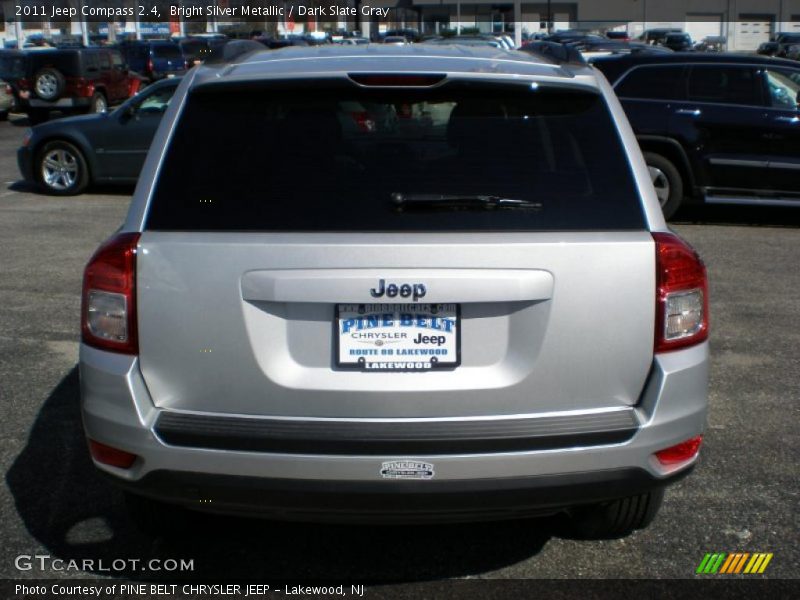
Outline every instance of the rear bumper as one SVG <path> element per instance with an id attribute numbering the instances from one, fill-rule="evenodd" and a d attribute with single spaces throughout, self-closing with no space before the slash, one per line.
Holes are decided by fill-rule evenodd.
<path id="1" fill-rule="evenodd" d="M 307 520 L 415 520 L 433 516 L 458 520 L 504 518 L 526 514 L 544 514 L 584 503 L 626 496 L 671 483 L 691 469 L 692 463 L 665 470 L 652 454 L 699 434 L 704 430 L 707 406 L 708 344 L 656 356 L 647 382 L 637 405 L 629 411 L 636 426 L 619 439 L 596 437 L 577 438 L 568 444 L 550 435 L 545 446 L 492 446 L 492 439 L 475 448 L 459 446 L 468 436 L 455 437 L 452 449 L 435 439 L 440 426 L 449 420 L 431 420 L 419 429 L 427 445 L 414 446 L 418 440 L 402 438 L 402 453 L 394 446 L 398 438 L 384 439 L 382 430 L 366 428 L 364 437 L 379 442 L 365 450 L 346 445 L 327 453 L 313 445 L 271 446 L 274 435 L 287 435 L 270 419 L 252 419 L 253 430 L 231 442 L 229 427 L 218 437 L 207 420 L 186 439 L 186 431 L 172 423 L 172 439 L 157 424 L 167 414 L 154 406 L 141 375 L 137 358 L 109 353 L 82 345 L 80 362 L 83 418 L 87 436 L 95 440 L 138 455 L 133 467 L 125 470 L 101 464 L 95 465 L 128 491 L 213 512 L 259 514 Z M 399 480 L 384 477 L 384 463 L 407 460 L 428 463 L 436 474 L 424 480 Z M 355 436 L 352 421 L 334 420 L 328 438 Z M 536 439 L 537 425 L 521 421 L 513 439 Z M 474 418 L 456 422 L 450 432 L 481 433 Z M 250 443 L 255 439 L 261 446 L 252 447 L 229 445 Z M 318 432 L 305 421 L 302 432 Z M 591 422 L 592 411 L 577 416 Z M 241 434 L 239 422 L 232 429 Z"/>
<path id="2" fill-rule="evenodd" d="M 65 98 L 61 98 L 55 101 L 47 101 L 36 98 L 31 98 L 28 100 L 23 101 L 23 108 L 27 109 L 30 108 L 56 109 L 71 108 L 85 108 L 90 106 L 91 102 L 91 98 L 79 97 L 69 97 Z"/>
<path id="3" fill-rule="evenodd" d="M 404 522 L 495 520 L 554 514 L 567 507 L 613 499 L 660 488 L 685 476 L 691 469 L 686 469 L 665 480 L 657 479 L 645 471 L 631 468 L 506 479 L 416 482 L 348 481 L 328 482 L 234 476 L 168 471 L 151 472 L 134 484 L 113 479 L 116 484 L 134 493 L 208 512 L 306 521 L 391 523 Z"/>

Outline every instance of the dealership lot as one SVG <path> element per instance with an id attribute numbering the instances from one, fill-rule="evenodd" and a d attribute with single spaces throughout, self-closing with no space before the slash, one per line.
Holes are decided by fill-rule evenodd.
<path id="1" fill-rule="evenodd" d="M 14 155 L 26 125 L 18 115 L 0 126 L 0 354 L 0 399 L 4 407 L 0 453 L 5 481 L 0 496 L 4 547 L 0 570 L 3 577 L 51 577 L 62 573 L 34 568 L 18 572 L 14 559 L 19 555 L 45 554 L 63 559 L 102 561 L 106 567 L 116 559 L 194 559 L 194 573 L 124 570 L 128 577 L 247 577 L 293 579 L 355 579 L 371 581 L 414 581 L 450 577 L 691 577 L 706 552 L 770 552 L 775 555 L 765 576 L 798 577 L 800 554 L 796 546 L 799 516 L 798 477 L 800 394 L 800 313 L 796 296 L 800 285 L 800 209 L 719 208 L 689 212 L 679 219 L 674 228 L 697 248 L 707 263 L 711 285 L 712 347 L 711 408 L 705 446 L 695 474 L 670 489 L 659 517 L 650 528 L 620 540 L 589 542 L 565 538 L 558 518 L 515 523 L 374 528 L 281 524 L 212 517 L 199 518 L 195 534 L 185 541 L 153 541 L 134 531 L 126 520 L 119 493 L 108 486 L 92 469 L 81 433 L 76 370 L 81 269 L 95 247 L 121 223 L 132 190 L 105 188 L 74 198 L 45 197 L 20 183 Z M 109 575 L 78 570 L 62 574 L 72 576 Z"/>

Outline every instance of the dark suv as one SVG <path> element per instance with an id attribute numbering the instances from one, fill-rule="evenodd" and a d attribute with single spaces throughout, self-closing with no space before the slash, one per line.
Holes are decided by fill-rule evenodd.
<path id="1" fill-rule="evenodd" d="M 143 76 L 148 80 L 152 82 L 166 77 L 182 75 L 186 72 L 187 68 L 186 60 L 180 46 L 175 42 L 165 41 L 133 41 L 121 43 L 120 48 L 130 68 Z"/>
<path id="2" fill-rule="evenodd" d="M 800 87 L 800 65 L 792 61 L 731 54 L 674 53 L 666 55 L 637 55 L 598 57 L 592 61 L 609 79 L 621 101 L 643 151 L 665 215 L 671 217 L 686 197 L 710 203 L 800 205 L 800 113 L 798 106 Z"/>
<path id="3" fill-rule="evenodd" d="M 132 84 L 128 69 L 119 51 L 105 48 L 81 48 L 77 49 L 58 49 L 29 51 L 21 54 L 23 65 L 20 71 L 21 77 L 13 83 L 22 110 L 27 113 L 31 122 L 40 122 L 46 120 L 51 110 L 60 110 L 64 112 L 104 112 L 109 105 L 123 101 L 137 91 L 138 86 Z"/>

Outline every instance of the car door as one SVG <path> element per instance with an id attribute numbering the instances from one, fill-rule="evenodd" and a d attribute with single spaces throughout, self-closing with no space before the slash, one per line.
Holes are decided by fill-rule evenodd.
<path id="1" fill-rule="evenodd" d="M 136 180 L 141 169 L 158 125 L 180 81 L 176 80 L 150 87 L 109 116 L 109 125 L 96 148 L 97 157 L 105 177 L 115 180 Z"/>
<path id="2" fill-rule="evenodd" d="M 766 188 L 767 158 L 772 143 L 765 127 L 768 111 L 765 103 L 760 74 L 757 67 L 737 64 L 696 64 L 688 66 L 685 100 L 674 103 L 670 118 L 670 130 L 683 146 L 694 150 L 691 157 L 698 184 L 712 195 L 752 195 Z"/>
<path id="3" fill-rule="evenodd" d="M 680 99 L 681 85 L 685 69 L 684 65 L 656 65 L 650 64 L 635 67 L 622 76 L 615 86 L 615 91 L 620 99 L 637 136 L 664 136 L 667 130 L 673 102 Z"/>
<path id="4" fill-rule="evenodd" d="M 771 151 L 768 165 L 770 190 L 783 197 L 793 197 L 800 201 L 800 105 L 800 69 L 770 67 L 763 70 L 764 79 L 770 104 L 772 108 L 769 112 L 768 131 L 771 137 Z"/>

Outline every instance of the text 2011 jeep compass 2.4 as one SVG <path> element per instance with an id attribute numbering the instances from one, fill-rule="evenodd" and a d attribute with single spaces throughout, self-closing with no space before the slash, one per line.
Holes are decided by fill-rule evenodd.
<path id="1" fill-rule="evenodd" d="M 583 64 L 557 64 L 523 54 L 452 47 L 288 49 L 244 54 L 230 62 L 199 67 L 182 82 L 159 128 L 122 230 L 97 250 L 85 271 L 82 314 L 81 381 L 84 424 L 95 464 L 126 490 L 134 514 L 150 520 L 172 514 L 172 506 L 285 518 L 365 521 L 492 519 L 567 511 L 584 535 L 616 535 L 647 525 L 659 506 L 663 487 L 688 471 L 696 460 L 707 409 L 708 303 L 705 268 L 693 250 L 667 229 L 645 164 L 622 110 L 604 78 Z"/>

